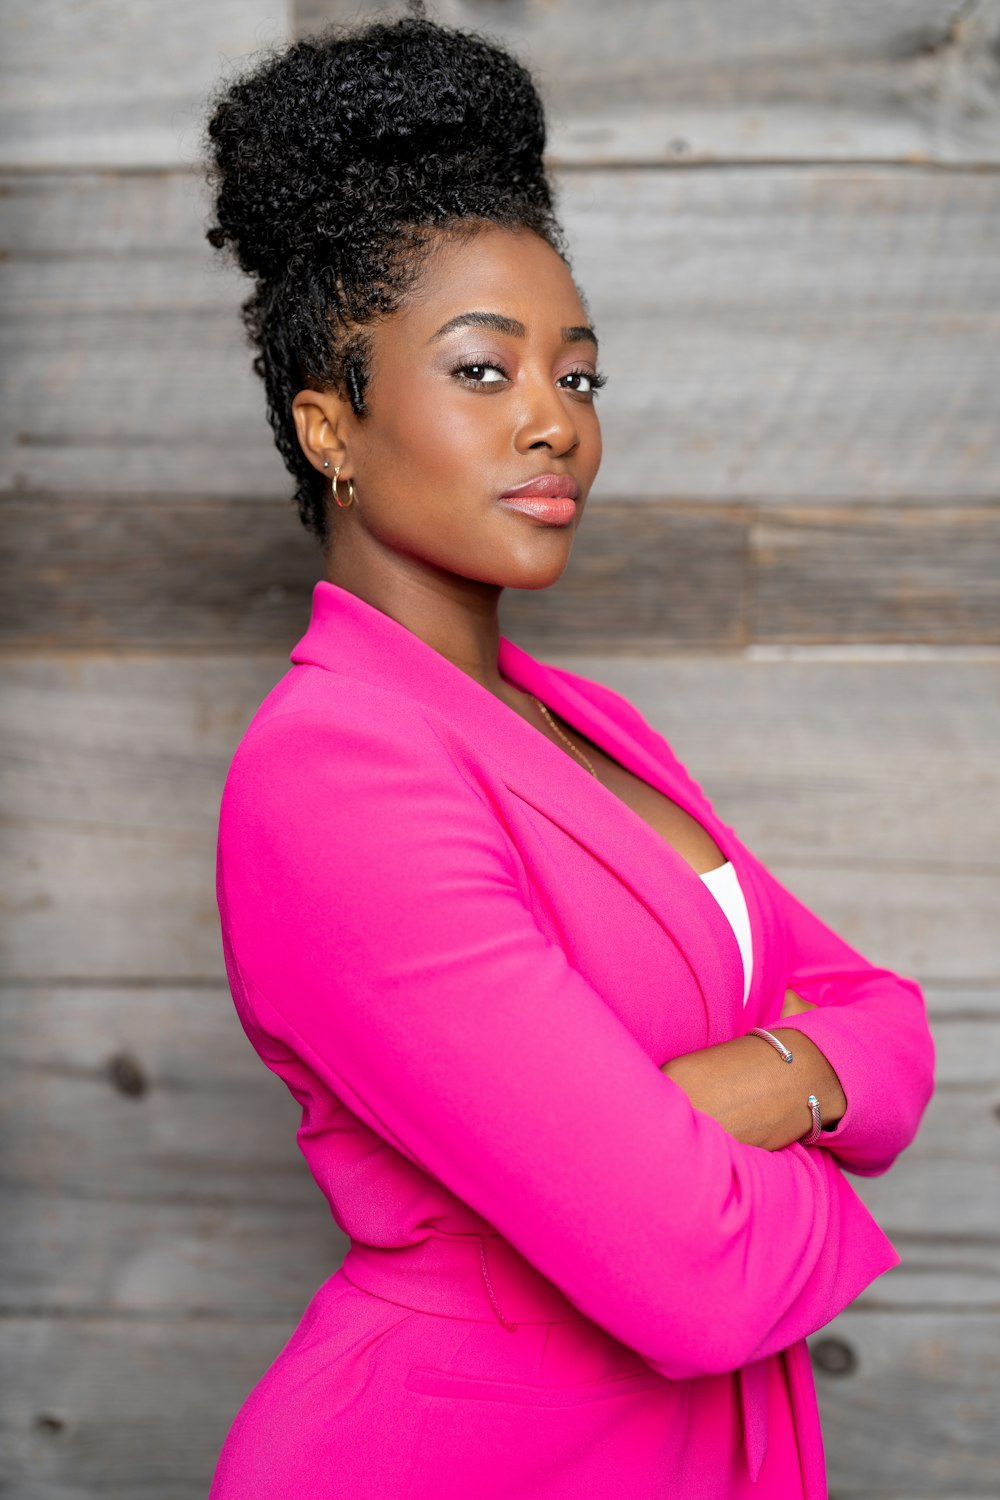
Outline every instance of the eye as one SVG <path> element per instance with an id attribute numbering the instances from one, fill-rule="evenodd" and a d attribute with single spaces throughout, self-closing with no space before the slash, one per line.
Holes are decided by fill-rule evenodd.
<path id="1" fill-rule="evenodd" d="M 457 366 L 452 370 L 453 375 L 462 377 L 464 382 L 471 385 L 484 386 L 497 386 L 509 378 L 506 371 L 498 364 L 484 360 L 465 363 Z M 491 374 L 500 378 L 488 378 Z"/>
<path id="2" fill-rule="evenodd" d="M 587 370 L 574 370 L 567 373 L 561 380 L 574 380 L 583 383 L 568 387 L 578 393 L 588 395 L 593 395 L 607 383 L 607 376 Z"/>

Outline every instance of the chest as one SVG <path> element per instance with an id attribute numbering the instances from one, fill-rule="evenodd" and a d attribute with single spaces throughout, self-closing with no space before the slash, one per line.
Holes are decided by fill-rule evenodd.
<path id="1" fill-rule="evenodd" d="M 550 709 L 525 694 L 519 694 L 516 703 L 517 711 L 530 722 L 534 716 L 531 704 L 536 703 L 544 715 L 544 724 L 536 725 L 556 747 L 582 764 L 683 858 L 700 875 L 725 863 L 724 855 L 706 827 L 687 811 L 646 779 L 637 775 L 574 726 L 570 726 Z"/>
<path id="2" fill-rule="evenodd" d="M 659 790 L 631 772 L 588 740 L 581 740 L 586 755 L 594 766 L 603 785 L 609 789 L 700 874 L 725 863 L 725 856 L 708 830 L 698 820 Z"/>
<path id="3" fill-rule="evenodd" d="M 517 853 L 524 898 L 538 924 L 659 1065 L 676 1055 L 729 1039 L 780 1010 L 783 936 L 780 918 L 765 871 L 718 816 L 666 746 L 647 745 L 633 733 L 621 733 L 610 718 L 597 719 L 600 745 L 584 731 L 589 707 L 576 703 L 570 721 L 550 706 L 575 748 L 569 750 L 554 734 L 524 729 L 521 715 L 498 716 L 496 750 L 485 758 L 467 738 L 454 739 L 455 760 L 464 764 L 496 810 Z M 730 860 L 746 897 L 753 984 L 744 1006 L 744 966 L 734 926 L 701 876 Z"/>
<path id="4" fill-rule="evenodd" d="M 552 792 L 512 777 L 504 786 L 503 819 L 520 856 L 525 899 L 543 931 L 616 1014 L 659 1067 L 670 1058 L 741 1034 L 752 1011 L 744 1008 L 744 968 L 736 935 L 718 902 L 687 859 L 605 788 L 595 808 L 578 779 L 560 806 L 554 806 Z M 777 983 L 772 924 L 758 894 L 748 899 L 755 946 L 752 1004 Z M 717 857 L 706 859 L 706 865 L 723 863 L 725 855 L 713 837 Z"/>

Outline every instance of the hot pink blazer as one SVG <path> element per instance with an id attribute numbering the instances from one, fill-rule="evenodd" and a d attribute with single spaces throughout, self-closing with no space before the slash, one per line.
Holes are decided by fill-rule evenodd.
<path id="1" fill-rule="evenodd" d="M 342 1265 L 316 1293 L 291 1339 L 242 1405 L 218 1460 L 211 1500 L 329 1497 L 673 1497 L 825 1496 L 823 1449 L 805 1340 L 900 1259 L 842 1173 L 881 1174 L 912 1139 L 932 1090 L 934 1052 L 918 983 L 870 962 L 812 914 L 753 857 L 643 715 L 611 687 L 543 662 L 501 636 L 499 671 L 700 820 L 735 867 L 748 903 L 755 963 L 746 1009 L 738 942 L 717 901 L 685 860 L 583 766 L 419 637 L 351 592 L 321 580 L 290 668 L 258 709 L 233 757 L 221 803 L 217 897 L 231 992 L 247 1037 L 303 1107 L 298 1143 L 351 1246 Z M 782 1024 L 806 1032 L 832 1061 L 847 1094 L 847 1114 L 819 1145 L 770 1152 L 738 1143 L 659 1070 L 668 1058 L 777 1022 L 788 986 L 819 1008 Z"/>

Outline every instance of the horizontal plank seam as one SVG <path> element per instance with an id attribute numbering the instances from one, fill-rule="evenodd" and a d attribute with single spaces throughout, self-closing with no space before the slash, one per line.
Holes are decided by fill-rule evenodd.
<path id="1" fill-rule="evenodd" d="M 32 1304 L 21 1308 L 0 1306 L 0 1319 L 10 1322 L 42 1319 L 82 1323 L 107 1321 L 158 1324 L 180 1324 L 205 1321 L 235 1324 L 285 1322 L 298 1301 L 285 1306 L 262 1310 L 257 1303 L 247 1303 L 246 1308 L 221 1311 L 210 1305 L 175 1311 L 103 1307 L 80 1309 Z M 870 1301 L 857 1301 L 849 1308 L 852 1314 L 889 1314 L 901 1317 L 923 1314 L 932 1319 L 964 1319 L 1000 1312 L 1000 1304 L 989 1301 L 979 1304 L 928 1306 L 924 1303 L 906 1304 L 875 1303 Z M 821 1338 L 827 1333 L 825 1328 L 810 1338 Z"/>
<path id="2" fill-rule="evenodd" d="M 83 974 L 38 976 L 11 974 L 3 975 L 0 990 L 23 988 L 27 989 L 48 988 L 187 989 L 226 988 L 225 975 L 197 974 L 177 976 L 157 975 Z M 961 987 L 977 990 L 1000 984 L 1000 974 L 984 974 L 956 980 L 951 976 L 922 973 L 918 978 L 922 986 L 950 992 Z M 964 1019 L 979 1020 L 997 1013 L 973 1009 Z M 963 1019 L 950 1010 L 937 1013 L 940 1020 Z"/>
<path id="3" fill-rule="evenodd" d="M 775 499 L 764 493 L 756 495 L 662 493 L 639 498 L 605 493 L 593 501 L 593 509 L 632 508 L 639 514 L 662 512 L 695 516 L 723 511 L 740 520 L 815 525 L 873 517 L 893 520 L 910 514 L 923 523 L 938 513 L 943 522 L 964 511 L 991 517 L 1000 510 L 1000 489 L 996 495 L 949 493 L 947 497 L 918 497 L 874 498 L 847 491 L 838 496 L 827 493 L 815 498 Z M 246 494 L 155 491 L 112 492 L 102 489 L 36 489 L 21 485 L 0 495 L 0 509 L 33 508 L 40 502 L 65 505 L 68 510 L 84 510 L 93 505 L 135 514 L 137 507 L 222 510 L 248 506 Z M 276 491 L 274 495 L 255 497 L 249 502 L 262 510 L 270 508 L 291 513 L 289 497 Z M 116 440 L 116 434 L 108 434 L 108 441 Z M 303 531 L 304 541 L 312 539 Z"/>
<path id="4" fill-rule="evenodd" d="M 1000 174 L 1000 159 L 987 157 L 957 160 L 912 154 L 902 157 L 875 154 L 851 156 L 783 156 L 779 155 L 707 157 L 695 154 L 682 158 L 672 155 L 652 157 L 607 156 L 590 158 L 547 152 L 544 157 L 545 166 L 560 172 L 615 171 L 673 171 L 764 170 L 776 168 L 797 170 L 877 168 L 892 172 L 979 175 Z M 169 163 L 112 163 L 98 160 L 67 163 L 0 161 L 0 178 L 42 176 L 161 177 L 203 178 L 203 169 L 199 164 Z"/>

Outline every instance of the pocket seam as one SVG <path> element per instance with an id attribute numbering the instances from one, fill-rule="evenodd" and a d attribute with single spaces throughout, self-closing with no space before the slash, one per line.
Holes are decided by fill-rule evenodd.
<path id="1" fill-rule="evenodd" d="M 545 1407 L 561 1407 L 587 1404 L 662 1386 L 664 1379 L 651 1370 L 630 1371 L 578 1385 L 546 1387 L 461 1374 L 428 1366 L 410 1367 L 403 1383 L 407 1388 L 427 1395 Z"/>

